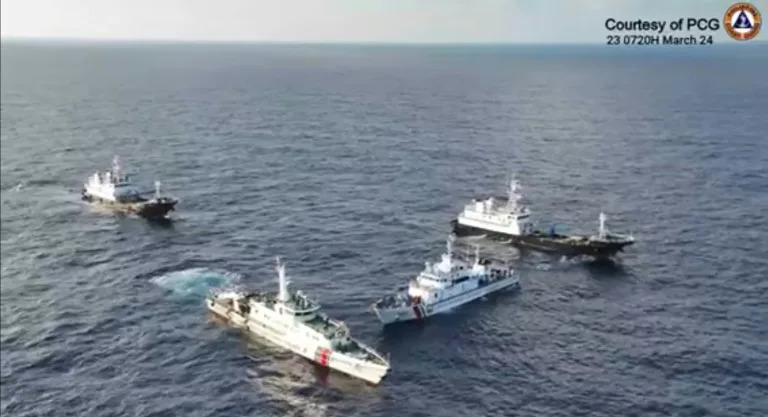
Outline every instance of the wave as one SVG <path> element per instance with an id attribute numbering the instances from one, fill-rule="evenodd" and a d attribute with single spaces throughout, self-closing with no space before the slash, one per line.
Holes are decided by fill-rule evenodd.
<path id="1" fill-rule="evenodd" d="M 234 286 L 238 284 L 242 276 L 233 272 L 203 268 L 192 268 L 184 270 L 171 272 L 152 278 L 151 282 L 174 293 L 175 295 L 203 298 L 208 295 L 211 291 Z"/>
<path id="2" fill-rule="evenodd" d="M 22 190 L 25 186 L 24 182 L 19 182 L 15 184 L 11 185 L 11 183 L 6 183 L 4 182 L 2 186 L 2 190 L 5 191 L 10 191 L 17 192 Z"/>

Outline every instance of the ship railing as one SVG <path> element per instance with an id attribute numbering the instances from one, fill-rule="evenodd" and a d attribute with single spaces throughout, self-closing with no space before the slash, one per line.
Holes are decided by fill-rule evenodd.
<path id="1" fill-rule="evenodd" d="M 406 286 L 399 291 L 395 293 L 387 295 L 376 301 L 373 305 L 377 308 L 393 308 L 407 306 L 410 302 L 407 296 L 404 296 L 403 291 L 407 290 Z"/>
<path id="2" fill-rule="evenodd" d="M 629 241 L 634 242 L 634 237 L 630 234 L 623 234 L 606 231 L 603 235 L 594 235 L 589 237 L 589 240 L 594 241 L 617 242 L 625 241 Z"/>

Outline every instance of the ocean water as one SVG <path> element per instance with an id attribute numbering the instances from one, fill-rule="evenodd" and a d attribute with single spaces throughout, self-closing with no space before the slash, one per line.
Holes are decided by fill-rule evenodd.
<path id="1" fill-rule="evenodd" d="M 1 56 L 2 224 L 0 411 L 4 416 L 704 416 L 768 416 L 768 94 L 768 48 L 764 45 L 694 48 L 383 46 L 3 43 Z M 483 252 L 514 260 L 521 275 L 521 290 L 502 293 L 422 323 L 384 329 L 368 309 L 371 302 L 406 281 L 442 252 L 450 221 L 474 194 L 503 191 L 508 173 L 515 172 L 539 224 L 565 223 L 574 233 L 596 230 L 599 211 L 606 211 L 611 229 L 633 232 L 638 240 L 614 265 L 564 259 L 483 243 Z M 355 335 L 390 356 L 393 370 L 378 388 L 330 371 L 227 328 L 205 312 L 202 298 L 212 289 L 233 285 L 274 288 L 273 256 L 283 256 L 293 283 L 320 300 L 330 315 L 346 321 Z M 108 166 L 116 153 L 149 189 L 155 179 L 181 201 L 170 225 L 117 216 L 82 203 L 77 194 L 85 177 Z"/>

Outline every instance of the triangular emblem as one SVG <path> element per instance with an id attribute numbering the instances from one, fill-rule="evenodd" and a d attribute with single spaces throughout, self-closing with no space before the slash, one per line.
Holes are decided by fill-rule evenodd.
<path id="1" fill-rule="evenodd" d="M 739 14 L 733 27 L 739 29 L 752 29 L 752 24 L 749 19 L 746 13 L 745 13 L 743 9 Z"/>

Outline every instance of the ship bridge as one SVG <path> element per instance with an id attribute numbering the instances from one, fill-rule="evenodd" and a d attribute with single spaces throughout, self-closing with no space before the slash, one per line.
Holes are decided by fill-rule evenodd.
<path id="1" fill-rule="evenodd" d="M 494 196 L 483 199 L 474 199 L 471 203 L 466 205 L 463 211 L 457 218 L 460 225 L 512 235 L 519 235 L 528 231 L 531 227 L 529 222 L 530 210 L 525 206 L 518 203 L 523 197 L 518 191 L 519 186 L 517 181 L 511 180 L 507 198 Z"/>

